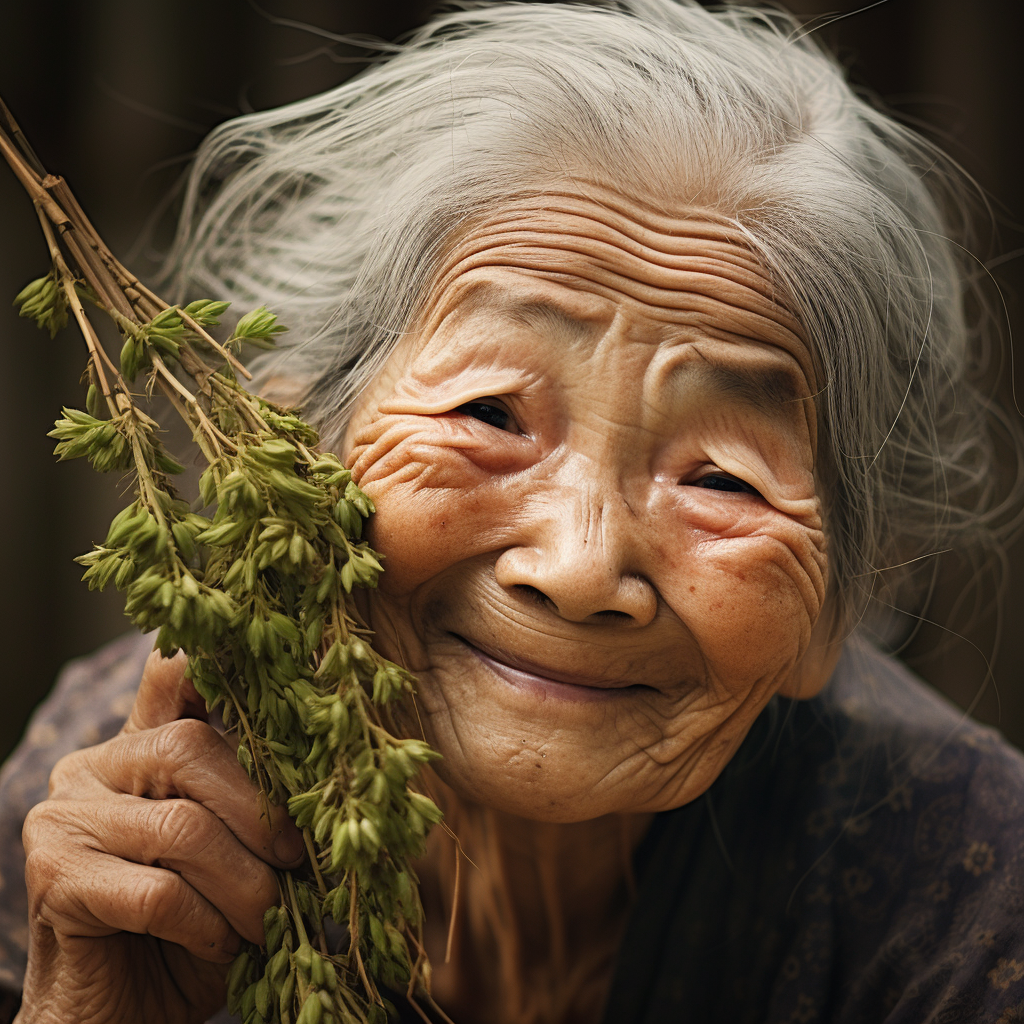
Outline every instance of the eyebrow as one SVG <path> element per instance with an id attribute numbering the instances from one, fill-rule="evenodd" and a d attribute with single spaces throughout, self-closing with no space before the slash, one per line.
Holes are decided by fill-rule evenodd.
<path id="1" fill-rule="evenodd" d="M 778 413 L 781 406 L 806 398 L 793 373 L 782 367 L 733 366 L 711 361 L 701 353 L 700 360 L 689 360 L 677 368 L 676 373 L 697 381 L 720 395 L 769 414 Z M 586 320 L 575 317 L 560 305 L 541 298 L 527 301 L 509 302 L 503 310 L 512 320 L 539 333 L 552 332 L 576 341 L 590 334 L 592 325 Z"/>
<path id="2" fill-rule="evenodd" d="M 741 403 L 770 415 L 779 413 L 781 407 L 789 403 L 800 401 L 804 397 L 794 374 L 781 367 L 732 366 L 717 362 L 688 360 L 683 365 L 678 367 L 673 375 L 683 377 L 715 392 L 721 396 Z"/>
<path id="3" fill-rule="evenodd" d="M 509 303 L 504 311 L 512 320 L 539 333 L 553 333 L 577 340 L 591 333 L 591 326 L 588 321 L 577 318 L 557 304 L 541 300 Z"/>

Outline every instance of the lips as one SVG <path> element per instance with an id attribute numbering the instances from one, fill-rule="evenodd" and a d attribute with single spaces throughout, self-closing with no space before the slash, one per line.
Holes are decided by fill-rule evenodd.
<path id="1" fill-rule="evenodd" d="M 646 685 L 612 681 L 558 671 L 545 666 L 538 665 L 520 657 L 497 651 L 489 652 L 458 634 L 452 633 L 453 637 L 466 646 L 471 653 L 497 676 L 517 689 L 528 691 L 544 699 L 548 697 L 573 701 L 591 701 L 617 699 L 643 691 L 649 691 L 653 688 Z"/>

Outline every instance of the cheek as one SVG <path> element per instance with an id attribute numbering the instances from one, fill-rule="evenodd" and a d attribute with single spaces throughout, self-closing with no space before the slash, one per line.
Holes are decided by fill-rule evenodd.
<path id="1" fill-rule="evenodd" d="M 379 511 L 369 520 L 367 536 L 372 546 L 386 557 L 379 591 L 392 596 L 406 594 L 459 561 L 485 551 L 500 541 L 498 523 L 504 529 L 515 519 L 510 499 L 495 472 L 493 449 L 485 452 L 475 436 L 449 417 L 415 417 L 377 423 L 357 437 L 347 460 L 359 485 L 372 497 Z"/>
<path id="2" fill-rule="evenodd" d="M 686 527 L 676 535 L 676 543 L 659 545 L 659 553 L 665 567 L 662 596 L 694 637 L 710 676 L 732 689 L 790 669 L 806 648 L 824 599 L 826 564 L 823 533 L 819 530 L 798 524 L 775 511 L 761 508 L 716 524 L 719 529 L 707 530 L 711 515 L 697 516 L 692 508 Z"/>

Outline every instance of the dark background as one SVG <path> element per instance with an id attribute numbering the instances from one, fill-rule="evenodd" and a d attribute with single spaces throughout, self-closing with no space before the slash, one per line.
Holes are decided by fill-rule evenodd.
<path id="1" fill-rule="evenodd" d="M 166 203 L 192 150 L 209 127 L 236 113 L 277 105 L 330 87 L 360 68 L 354 48 L 333 45 L 289 22 L 300 22 L 338 33 L 366 33 L 391 38 L 423 21 L 432 5 L 414 0 L 266 0 L 262 10 L 243 0 L 58 0 L 30 3 L 3 3 L 0 19 L 0 91 L 49 169 L 66 176 L 103 235 L 137 269 L 146 269 L 147 252 L 136 243 L 151 216 Z M 62 404 L 82 405 L 83 347 L 72 329 L 52 341 L 7 306 L 22 284 L 46 270 L 45 250 L 31 206 L 5 167 L 0 166 L 0 564 L 0 759 L 12 747 L 60 665 L 126 630 L 118 593 L 88 593 L 71 558 L 104 537 L 108 521 L 124 502 L 114 482 L 77 463 L 55 464 L 46 434 Z M 848 0 L 798 0 L 789 7 L 812 22 L 848 66 L 855 82 L 881 98 L 899 117 L 924 128 L 960 161 L 992 198 L 994 216 L 977 248 L 1006 296 L 1008 327 L 1024 337 L 1024 260 L 1011 254 L 1024 245 L 1020 58 L 1013 0 L 888 0 L 865 8 Z M 970 616 L 954 610 L 968 577 L 951 562 L 926 614 L 943 625 L 922 627 L 905 652 L 910 665 L 958 702 L 999 727 L 1018 745 L 1024 743 L 1024 544 L 1013 548 L 1008 585 L 999 605 Z M 1008 346 L 998 381 L 1005 397 L 1012 393 Z M 1024 385 L 1024 352 L 1017 344 L 1017 391 Z M 994 684 L 982 688 L 992 651 Z"/>

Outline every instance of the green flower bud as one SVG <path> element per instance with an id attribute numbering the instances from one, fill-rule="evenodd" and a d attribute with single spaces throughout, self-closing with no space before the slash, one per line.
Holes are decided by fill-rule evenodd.
<path id="1" fill-rule="evenodd" d="M 219 325 L 219 318 L 230 306 L 230 302 L 200 299 L 192 302 L 184 307 L 184 312 L 201 326 L 207 327 Z"/>
<path id="2" fill-rule="evenodd" d="M 278 324 L 276 315 L 269 312 L 265 306 L 261 306 L 239 319 L 231 340 L 245 341 L 256 344 L 260 347 L 273 347 L 272 343 L 266 345 L 275 335 L 286 332 L 288 328 Z M 265 342 L 260 346 L 259 342 Z"/>

